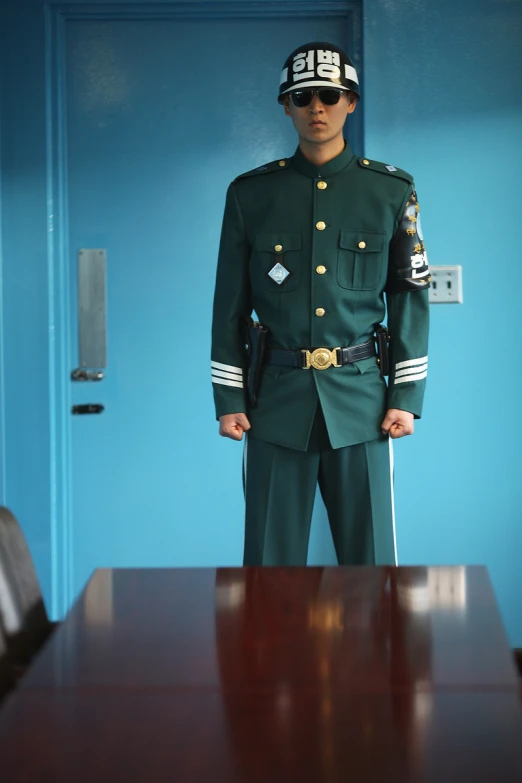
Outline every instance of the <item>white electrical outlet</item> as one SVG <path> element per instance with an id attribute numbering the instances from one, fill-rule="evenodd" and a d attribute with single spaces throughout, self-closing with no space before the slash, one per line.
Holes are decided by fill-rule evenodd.
<path id="1" fill-rule="evenodd" d="M 462 266 L 458 265 L 454 266 L 430 266 L 429 269 L 431 277 L 431 284 L 429 290 L 429 303 L 463 303 L 462 274 Z"/>

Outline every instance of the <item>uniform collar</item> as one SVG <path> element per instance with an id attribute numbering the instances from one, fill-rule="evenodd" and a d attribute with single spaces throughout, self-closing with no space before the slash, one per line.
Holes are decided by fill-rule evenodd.
<path id="1" fill-rule="evenodd" d="M 299 172 L 308 177 L 313 178 L 323 178 L 332 176 L 338 173 L 349 165 L 353 159 L 354 155 L 348 143 L 349 142 L 345 142 L 345 148 L 340 154 L 331 160 L 319 167 L 312 163 L 306 158 L 298 147 L 292 159 L 292 163 Z"/>

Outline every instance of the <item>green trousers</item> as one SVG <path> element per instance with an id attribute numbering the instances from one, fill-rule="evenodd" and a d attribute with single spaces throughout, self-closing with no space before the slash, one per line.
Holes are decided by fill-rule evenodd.
<path id="1" fill-rule="evenodd" d="M 327 510 L 330 527 L 339 565 L 397 565 L 393 493 L 393 463 L 391 443 L 388 437 L 339 449 L 331 449 L 322 412 L 318 409 L 307 452 L 303 452 L 269 443 L 248 435 L 245 445 L 244 464 L 244 484 L 246 505 L 244 565 L 306 565 L 313 507 L 317 483 Z"/>

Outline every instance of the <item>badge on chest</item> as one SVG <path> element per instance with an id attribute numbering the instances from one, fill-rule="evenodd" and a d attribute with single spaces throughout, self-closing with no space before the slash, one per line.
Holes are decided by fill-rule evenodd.
<path id="1" fill-rule="evenodd" d="M 272 231 L 274 232 L 257 234 L 254 239 L 254 248 L 251 260 L 252 287 L 254 291 L 282 291 L 289 291 L 294 290 L 298 287 L 300 274 L 300 252 L 302 244 L 301 232 L 283 231 Z"/>
<path id="2" fill-rule="evenodd" d="M 291 273 L 282 263 L 284 247 L 280 244 L 276 244 L 274 248 L 274 257 L 276 261 L 275 265 L 269 270 L 268 275 L 278 286 L 282 286 L 291 275 Z"/>
<path id="3" fill-rule="evenodd" d="M 283 285 L 286 279 L 291 275 L 290 271 L 283 266 L 281 262 L 277 262 L 273 268 L 267 273 L 270 278 L 279 286 Z"/>

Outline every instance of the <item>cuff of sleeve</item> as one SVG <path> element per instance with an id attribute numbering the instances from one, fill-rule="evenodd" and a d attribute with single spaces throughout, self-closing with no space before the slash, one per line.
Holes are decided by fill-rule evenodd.
<path id="1" fill-rule="evenodd" d="M 388 390 L 387 401 L 387 405 L 388 409 L 397 409 L 412 413 L 415 419 L 420 419 L 422 415 L 423 399 L 423 391 L 414 388 L 412 383 L 412 388 L 403 388 L 406 386 L 401 384 L 401 390 L 392 388 Z"/>
<path id="2" fill-rule="evenodd" d="M 214 398 L 216 414 L 216 420 L 218 420 L 221 416 L 234 413 L 242 413 L 247 414 L 247 409 L 244 391 L 239 389 L 237 390 L 228 390 L 225 393 L 220 390 L 214 389 Z"/>

